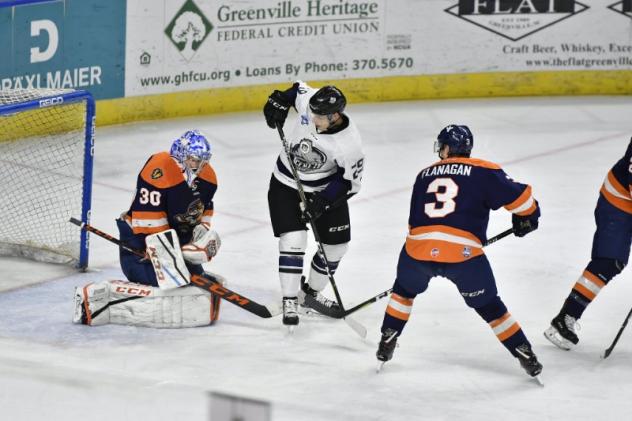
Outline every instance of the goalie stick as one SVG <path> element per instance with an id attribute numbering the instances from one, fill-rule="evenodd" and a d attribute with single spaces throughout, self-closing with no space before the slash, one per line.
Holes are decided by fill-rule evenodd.
<path id="1" fill-rule="evenodd" d="M 326 316 L 334 318 L 339 318 L 346 317 L 359 310 L 387 296 L 392 292 L 392 288 L 391 288 L 378 294 L 350 308 L 346 310 L 341 314 L 332 313 L 330 314 L 326 314 Z M 490 238 L 484 243 L 484 247 L 489 245 L 505 237 L 506 237 L 514 232 L 513 228 L 510 228 Z"/>
<path id="2" fill-rule="evenodd" d="M 234 304 L 251 313 L 263 318 L 270 318 L 280 314 L 281 312 L 277 306 L 270 306 L 261 304 L 254 301 L 223 286 L 212 274 L 206 273 L 202 275 L 191 274 L 191 283 L 197 287 L 217 295 L 221 298 Z M 78 226 L 82 229 L 97 235 L 140 257 L 147 257 L 143 251 L 133 248 L 116 238 L 75 218 L 70 218 L 70 222 Z"/>

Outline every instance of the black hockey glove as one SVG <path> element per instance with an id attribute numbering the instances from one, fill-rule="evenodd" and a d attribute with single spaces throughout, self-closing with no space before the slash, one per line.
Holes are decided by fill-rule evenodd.
<path id="1" fill-rule="evenodd" d="M 515 237 L 522 237 L 538 228 L 538 216 L 536 215 L 521 216 L 514 214 L 512 216 L 512 223 Z"/>
<path id="2" fill-rule="evenodd" d="M 304 223 L 309 223 L 310 220 L 315 221 L 326 211 L 329 206 L 329 202 L 322 196 L 318 194 L 314 194 L 311 198 L 308 199 L 306 205 L 306 209 L 302 212 L 301 217 L 301 221 Z"/>
<path id="3" fill-rule="evenodd" d="M 283 91 L 275 90 L 268 98 L 263 110 L 264 115 L 268 126 L 274 129 L 278 123 L 282 128 L 283 126 L 288 114 L 290 106 L 292 106 L 291 100 Z"/>

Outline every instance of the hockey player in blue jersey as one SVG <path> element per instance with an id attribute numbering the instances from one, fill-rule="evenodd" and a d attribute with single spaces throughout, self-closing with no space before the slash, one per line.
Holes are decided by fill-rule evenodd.
<path id="1" fill-rule="evenodd" d="M 161 232 L 171 228 L 175 229 L 180 244 L 185 245 L 209 232 L 215 239 L 209 237 L 208 250 L 214 256 L 219 243 L 219 237 L 210 229 L 214 206 L 213 199 L 217 189 L 217 179 L 215 171 L 209 162 L 211 155 L 211 146 L 205 136 L 197 130 L 189 130 L 173 142 L 169 152 L 164 151 L 152 155 L 145 164 L 138 175 L 135 196 L 130 207 L 117 221 L 120 239 L 133 248 L 144 250 L 147 235 Z M 121 248 L 120 253 L 120 261 L 123 272 L 130 281 L 155 286 L 159 286 L 151 262 L 147 259 L 143 259 Z M 187 259 L 187 264 L 191 273 L 199 274 L 203 272 L 201 265 L 191 264 Z M 213 256 L 209 255 L 207 260 Z"/>
<path id="2" fill-rule="evenodd" d="M 467 305 L 475 310 L 489 325 L 499 340 L 518 361 L 530 376 L 538 376 L 542 369 L 524 332 L 508 311 L 498 294 L 493 272 L 483 251 L 490 211 L 504 207 L 512 213 L 514 235 L 521 237 L 538 228 L 540 210 L 537 201 L 533 198 L 530 186 L 513 181 L 497 164 L 469 157 L 474 143 L 472 134 L 466 125 L 449 125 L 439 133 L 435 147 L 441 160 L 419 173 L 413 189 L 409 220 L 409 233 L 399 258 L 396 279 L 381 329 L 382 335 L 376 356 L 382 364 L 392 358 L 397 339 L 401 334 L 410 316 L 414 298 L 426 290 L 432 277 L 441 276 L 448 278 L 456 285 Z"/>
<path id="3" fill-rule="evenodd" d="M 120 247 L 120 266 L 128 281 L 114 280 L 88 284 L 75 290 L 75 305 L 74 322 L 94 326 L 111 323 L 164 328 L 203 326 L 218 321 L 220 306 L 219 296 L 189 285 L 191 275 L 208 276 L 201 265 L 208 262 L 218 253 L 221 242 L 216 232 L 210 228 L 214 208 L 213 200 L 217 187 L 216 175 L 210 163 L 211 147 L 205 136 L 197 130 L 189 130 L 173 141 L 170 151 L 154 153 L 144 165 L 137 178 L 134 198 L 130 207 L 117 220 L 120 240 L 129 247 L 145 253 L 145 258 Z M 218 275 L 213 275 L 216 280 L 222 281 Z"/>
<path id="4" fill-rule="evenodd" d="M 591 260 L 572 288 L 559 313 L 553 319 L 550 326 L 544 333 L 546 338 L 561 349 L 571 350 L 579 341 L 575 327 L 587 307 L 610 281 L 623 270 L 629 259 L 632 235 L 632 138 L 624 155 L 618 160 L 608 173 L 602 185 L 594 214 L 596 225 L 596 231 L 593 238 Z"/>

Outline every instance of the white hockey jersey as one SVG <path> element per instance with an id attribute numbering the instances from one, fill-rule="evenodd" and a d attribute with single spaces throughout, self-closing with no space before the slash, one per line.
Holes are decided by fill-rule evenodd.
<path id="1" fill-rule="evenodd" d="M 309 107 L 309 99 L 318 91 L 301 81 L 297 81 L 299 85 L 295 106 L 298 116 L 294 126 L 286 137 L 289 144 L 293 161 L 305 191 L 310 192 L 322 191 L 334 178 L 338 177 L 339 172 L 343 171 L 343 178 L 351 182 L 351 188 L 350 193 L 357 193 L 360 189 L 365 156 L 362 150 L 361 137 L 357 127 L 349 117 L 348 127 L 334 134 L 327 134 L 319 133 L 311 119 Z M 282 149 L 273 172 L 275 178 L 287 186 L 297 189 L 285 151 Z"/>

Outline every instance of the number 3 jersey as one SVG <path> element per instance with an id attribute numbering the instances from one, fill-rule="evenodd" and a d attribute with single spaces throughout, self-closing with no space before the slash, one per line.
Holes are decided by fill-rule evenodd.
<path id="1" fill-rule="evenodd" d="M 189 187 L 180 166 L 166 151 L 151 156 L 146 163 L 138 176 L 136 192 L 130 209 L 123 215 L 124 219 L 132 228 L 134 234 L 141 235 L 151 234 L 174 228 L 178 234 L 181 244 L 189 243 L 193 226 L 201 222 L 209 224 L 213 213 L 213 198 L 217 188 L 216 174 L 210 164 L 206 164 Z"/>
<path id="2" fill-rule="evenodd" d="M 408 255 L 418 260 L 455 263 L 464 261 L 483 254 L 482 246 L 485 242 L 490 210 L 495 210 L 503 206 L 511 212 L 523 216 L 530 215 L 537 210 L 537 204 L 532 195 L 530 186 L 513 181 L 497 164 L 475 158 L 449 158 L 440 161 L 421 171 L 417 176 L 412 195 L 409 220 L 409 232 L 405 245 Z"/>
<path id="3" fill-rule="evenodd" d="M 362 150 L 361 137 L 356 125 L 344 114 L 343 118 L 349 123 L 344 129 L 334 133 L 319 133 L 311 119 L 309 107 L 309 99 L 318 91 L 303 82 L 299 81 L 297 96 L 294 104 L 298 114 L 298 118 L 293 128 L 287 137 L 292 158 L 305 192 L 312 192 L 322 191 L 331 182 L 337 179 L 342 181 L 349 188 L 347 193 L 357 193 L 360 189 L 364 164 L 364 154 Z M 283 150 L 277 160 L 273 173 L 274 177 L 282 183 L 292 188 L 297 189 L 286 154 Z"/>

